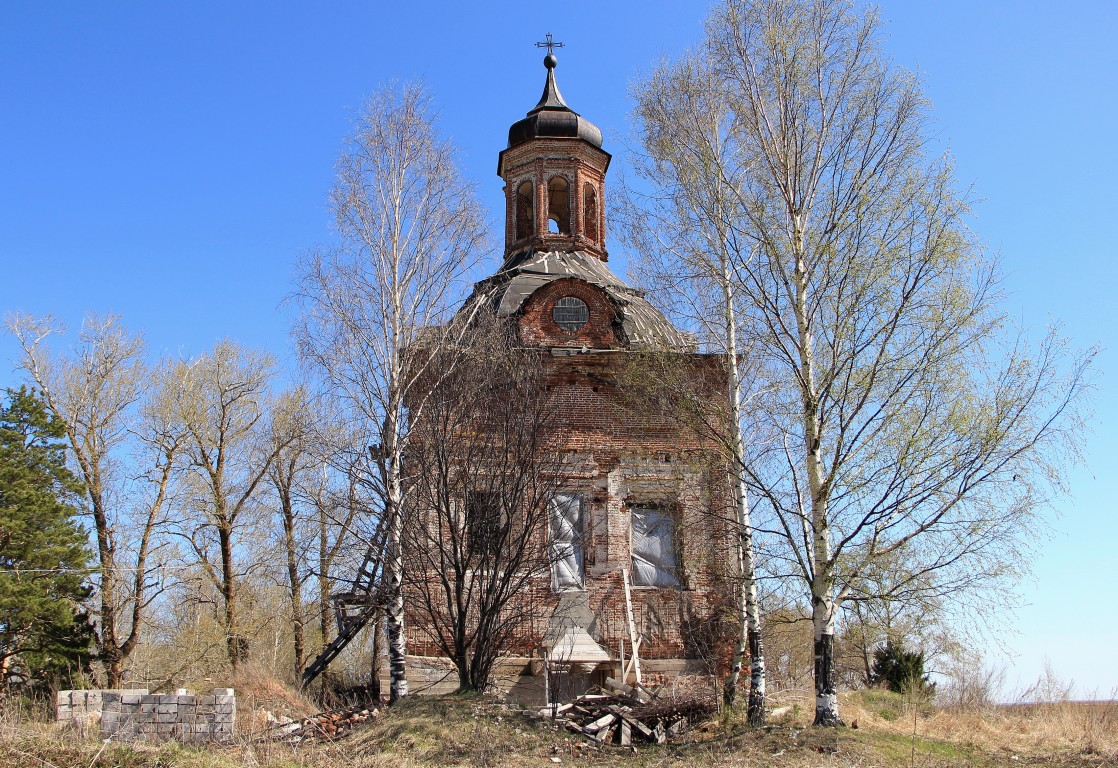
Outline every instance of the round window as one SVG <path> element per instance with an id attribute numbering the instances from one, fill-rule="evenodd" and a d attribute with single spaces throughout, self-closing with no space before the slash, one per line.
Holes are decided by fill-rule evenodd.
<path id="1" fill-rule="evenodd" d="M 589 309 L 585 302 L 578 298 L 571 296 L 559 298 L 552 311 L 552 316 L 555 323 L 563 330 L 572 333 L 576 332 L 585 326 L 589 320 Z"/>

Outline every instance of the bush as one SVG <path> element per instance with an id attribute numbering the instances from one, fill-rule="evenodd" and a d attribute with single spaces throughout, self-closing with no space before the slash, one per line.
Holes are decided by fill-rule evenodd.
<path id="1" fill-rule="evenodd" d="M 879 685 L 883 685 L 893 692 L 902 693 L 916 692 L 929 696 L 934 695 L 935 685 L 929 682 L 929 678 L 924 669 L 925 659 L 923 652 L 917 651 L 911 652 L 906 650 L 901 643 L 890 640 L 886 645 L 875 650 L 872 671 L 872 683 Z"/>

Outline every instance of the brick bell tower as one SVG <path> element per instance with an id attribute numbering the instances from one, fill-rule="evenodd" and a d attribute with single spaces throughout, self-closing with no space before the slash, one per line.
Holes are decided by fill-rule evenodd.
<path id="1" fill-rule="evenodd" d="M 626 285 L 607 266 L 605 213 L 605 177 L 612 156 L 602 149 L 601 130 L 567 105 L 559 91 L 555 73 L 558 61 L 550 50 L 545 57 L 546 79 L 539 102 L 509 129 L 507 147 L 499 153 L 497 173 L 503 179 L 506 205 L 504 263 L 497 273 L 477 284 L 466 308 L 478 300 L 491 303 L 491 312 L 516 322 L 520 341 L 524 346 L 588 350 L 663 349 L 691 352 L 695 345 L 644 299 L 643 293 Z"/>
<path id="2" fill-rule="evenodd" d="M 603 195 L 605 175 L 611 158 L 602 148 L 602 133 L 597 127 L 571 109 L 564 101 L 557 86 L 555 74 L 557 59 L 552 52 L 543 59 L 547 72 L 544 91 L 536 106 L 509 128 L 508 147 L 499 154 L 498 173 L 505 181 L 506 209 L 505 256 L 527 249 L 570 251 L 578 250 L 606 261 Z"/>

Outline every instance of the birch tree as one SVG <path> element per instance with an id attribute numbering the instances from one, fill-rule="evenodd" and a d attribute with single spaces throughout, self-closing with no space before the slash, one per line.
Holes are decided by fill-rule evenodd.
<path id="1" fill-rule="evenodd" d="M 708 73 L 709 96 L 724 114 L 723 163 L 712 164 L 711 186 L 735 198 L 727 228 L 742 246 L 729 255 L 758 395 L 750 410 L 764 439 L 747 444 L 744 464 L 760 530 L 782 546 L 772 571 L 799 575 L 810 599 L 815 651 L 816 725 L 840 724 L 833 653 L 837 612 L 871 564 L 903 552 L 909 571 L 978 590 L 1007 575 L 1049 494 L 1060 485 L 1063 465 L 1076 455 L 1090 355 L 1071 354 L 1054 333 L 1035 343 L 1013 330 L 999 307 L 997 265 L 968 228 L 969 204 L 957 188 L 950 159 L 932 157 L 928 144 L 929 108 L 915 77 L 892 66 L 880 51 L 876 16 L 858 14 L 848 0 L 729 0 L 713 11 L 698 52 Z"/>
<path id="2" fill-rule="evenodd" d="M 654 290 L 678 319 L 698 334 L 706 349 L 724 356 L 726 377 L 723 388 L 730 411 L 712 421 L 708 404 L 682 409 L 693 424 L 722 447 L 731 468 L 740 576 L 738 599 L 740 636 L 724 687 L 724 703 L 734 706 L 744 659 L 748 656 L 750 667 L 747 718 L 751 725 L 763 725 L 766 679 L 751 515 L 745 463 L 744 413 L 750 394 L 745 381 L 751 363 L 746 341 L 739 329 L 743 314 L 732 264 L 749 258 L 749 243 L 741 238 L 732 223 L 740 216 L 739 201 L 728 184 L 737 177 L 727 142 L 729 112 L 713 97 L 701 59 L 692 57 L 661 68 L 633 87 L 635 128 L 644 151 L 635 157 L 633 166 L 646 191 L 623 187 L 620 212 L 623 234 L 641 265 L 642 282 Z"/>
<path id="3" fill-rule="evenodd" d="M 402 585 L 405 572 L 400 546 L 403 524 L 404 480 L 401 462 L 408 438 L 409 409 L 423 408 L 419 383 L 425 380 L 429 348 L 443 346 L 450 327 L 442 325 L 462 279 L 486 241 L 484 217 L 456 163 L 454 147 L 437 135 L 430 98 L 419 84 L 395 84 L 380 89 L 371 97 L 341 153 L 331 200 L 340 245 L 335 249 L 314 254 L 300 266 L 296 299 L 302 311 L 293 331 L 302 358 L 322 375 L 334 396 L 343 402 L 372 451 L 376 465 L 376 490 L 387 525 L 387 619 L 391 702 L 408 694 Z"/>
<path id="4" fill-rule="evenodd" d="M 85 511 L 91 520 L 96 554 L 96 641 L 108 688 L 120 687 L 126 678 L 128 661 L 141 639 L 147 610 L 163 589 L 160 554 L 164 543 L 161 538 L 173 492 L 173 472 L 181 447 L 181 435 L 161 405 L 166 378 L 165 369 L 147 365 L 142 337 L 129 333 L 115 316 L 88 316 L 76 343 L 68 353 L 57 353 L 49 347 L 50 336 L 63 334 L 66 329 L 52 318 L 13 314 L 6 323 L 23 350 L 20 365 L 41 392 L 51 415 L 65 426 L 66 438 L 77 475 L 84 485 Z"/>

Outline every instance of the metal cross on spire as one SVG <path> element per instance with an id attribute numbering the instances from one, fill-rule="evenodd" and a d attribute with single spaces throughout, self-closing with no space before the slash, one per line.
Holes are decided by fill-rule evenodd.
<path id="1" fill-rule="evenodd" d="M 560 48 L 564 47 L 564 43 L 560 42 L 554 42 L 553 39 L 552 33 L 548 32 L 546 35 L 546 42 L 536 42 L 535 45 L 538 48 L 547 48 L 549 56 L 554 54 L 554 48 Z"/>

